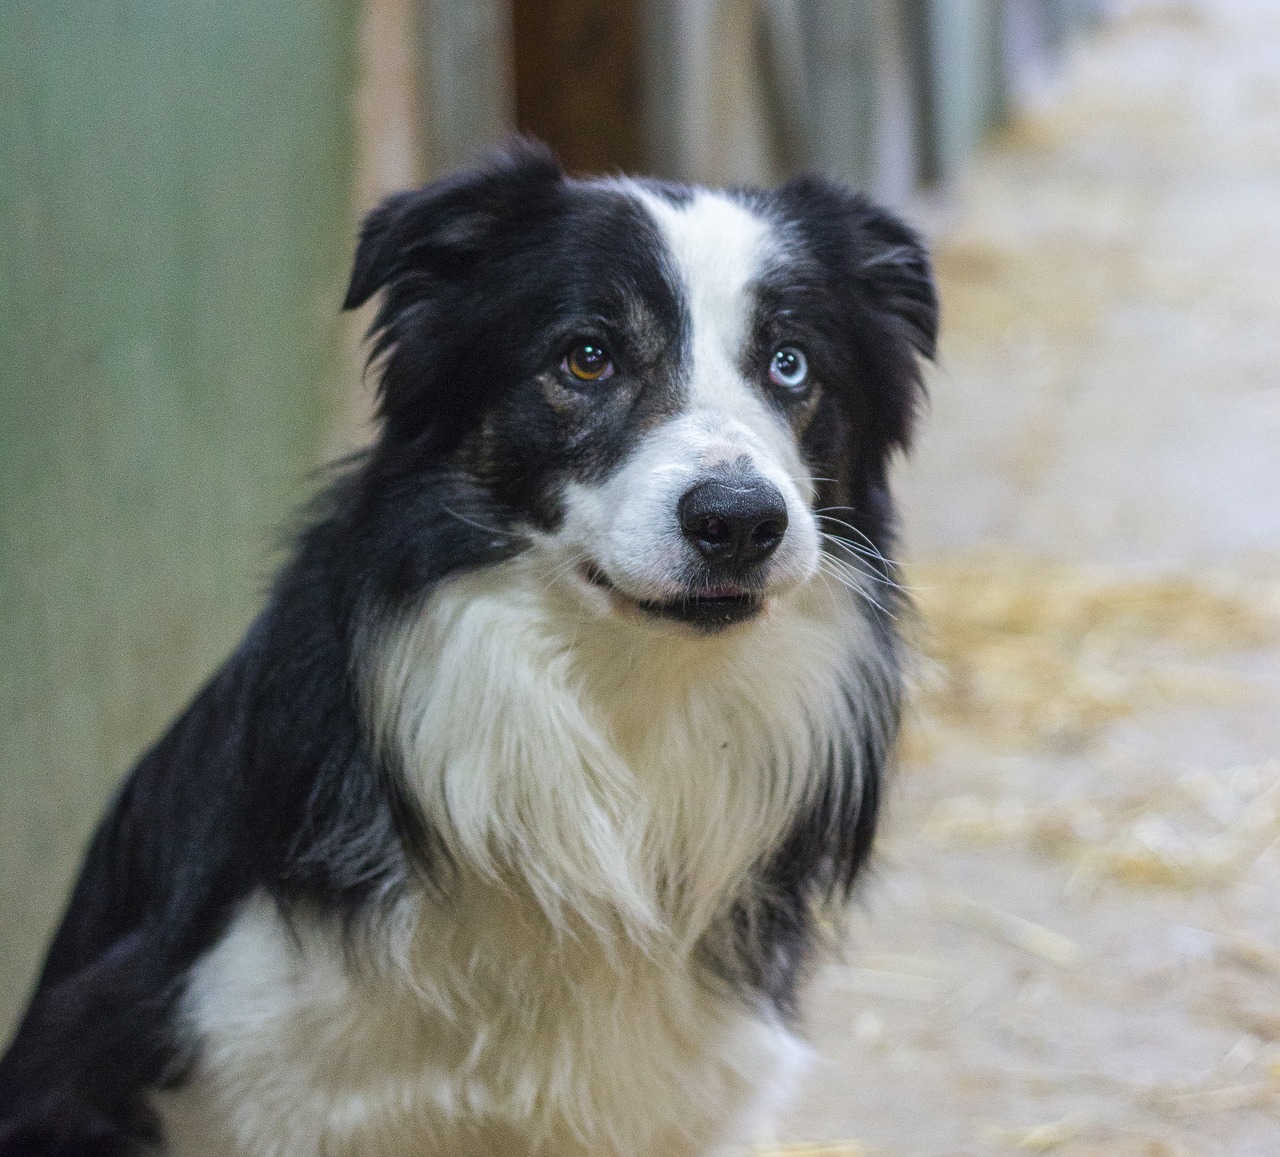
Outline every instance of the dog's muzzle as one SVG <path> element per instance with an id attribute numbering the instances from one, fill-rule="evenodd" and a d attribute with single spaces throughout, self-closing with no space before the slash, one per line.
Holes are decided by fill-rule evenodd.
<path id="1" fill-rule="evenodd" d="M 661 595 L 629 594 L 626 581 L 617 585 L 605 568 L 591 560 L 579 565 L 578 574 L 585 582 L 610 592 L 618 606 L 638 610 L 648 617 L 681 623 L 707 634 L 754 618 L 765 610 L 776 587 L 779 560 L 788 583 L 787 561 L 778 554 L 789 533 L 789 508 L 782 488 L 746 463 L 741 462 L 691 478 L 680 497 L 666 498 L 662 548 L 666 555 Z"/>
<path id="2" fill-rule="evenodd" d="M 786 501 L 776 486 L 757 474 L 706 477 L 688 490 L 678 501 L 676 513 L 681 532 L 697 559 L 689 568 L 687 590 L 680 598 L 659 602 L 639 602 L 640 609 L 656 617 L 682 622 L 700 630 L 712 632 L 755 617 L 764 606 L 763 566 L 782 542 L 788 526 Z"/>

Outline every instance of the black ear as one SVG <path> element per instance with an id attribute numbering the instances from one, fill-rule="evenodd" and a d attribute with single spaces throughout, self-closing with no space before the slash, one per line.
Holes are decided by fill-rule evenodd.
<path id="1" fill-rule="evenodd" d="M 864 197 L 854 195 L 851 215 L 855 224 L 856 274 L 865 283 L 869 308 L 890 323 L 919 356 L 931 359 L 935 356 L 939 321 L 939 304 L 931 264 L 926 245 L 917 233 L 895 216 Z"/>
<path id="2" fill-rule="evenodd" d="M 400 192 L 386 198 L 366 216 L 361 226 L 351 277 L 342 308 L 348 310 L 358 308 L 391 279 L 394 271 L 394 255 L 391 237 L 395 224 L 409 204 L 421 194 L 417 192 Z"/>
<path id="3" fill-rule="evenodd" d="M 378 363 L 379 412 L 385 437 L 392 442 L 412 442 L 429 433 L 431 447 L 448 446 L 483 411 L 486 393 L 510 377 L 510 291 L 527 272 L 529 252 L 553 234 L 565 202 L 563 173 L 552 152 L 536 142 L 518 139 L 477 167 L 418 189 L 393 195 L 369 214 L 362 229 L 344 308 L 356 308 L 380 293 L 378 309 L 369 329 L 369 364 Z"/>
<path id="4" fill-rule="evenodd" d="M 361 228 L 350 282 L 342 308 L 356 309 L 404 273 L 429 272 L 433 257 L 445 263 L 465 258 L 466 252 L 480 245 L 488 228 L 498 223 L 505 212 L 538 200 L 538 195 L 559 184 L 564 175 L 552 151 L 530 138 L 516 138 L 503 149 L 491 155 L 475 169 L 461 172 L 418 189 L 392 194 L 367 215 Z"/>
<path id="5" fill-rule="evenodd" d="M 924 241 L 901 220 L 860 193 L 821 177 L 807 176 L 792 181 L 778 192 L 779 205 L 817 267 L 823 270 L 838 314 L 827 323 L 846 345 L 851 364 L 859 366 L 857 393 L 867 407 L 860 420 L 861 455 L 880 460 L 888 450 L 907 447 L 924 392 L 921 361 L 935 355 L 939 308 L 929 257 Z"/>
<path id="6" fill-rule="evenodd" d="M 939 304 L 928 251 L 921 237 L 895 216 L 860 194 L 846 194 L 844 220 L 849 246 L 842 278 L 847 299 L 853 301 L 861 320 L 855 340 L 866 372 L 865 387 L 874 401 L 864 438 L 885 449 L 909 447 L 925 392 L 921 360 L 935 357 L 939 318 Z"/>
<path id="7" fill-rule="evenodd" d="M 819 176 L 802 176 L 783 186 L 778 195 L 784 210 L 806 238 L 812 255 L 834 278 L 841 295 L 851 298 L 859 313 L 888 328 L 886 336 L 901 339 L 915 356 L 934 357 L 938 325 L 938 301 L 927 247 L 919 235 L 898 218 L 861 193 Z"/>

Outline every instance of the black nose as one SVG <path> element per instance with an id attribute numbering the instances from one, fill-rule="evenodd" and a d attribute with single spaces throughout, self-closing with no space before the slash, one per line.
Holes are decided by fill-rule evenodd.
<path id="1" fill-rule="evenodd" d="M 743 567 L 763 561 L 774 551 L 784 536 L 788 522 L 785 501 L 779 490 L 765 479 L 757 478 L 741 480 L 707 479 L 685 493 L 678 504 L 678 516 L 683 533 L 708 561 L 728 566 Z"/>

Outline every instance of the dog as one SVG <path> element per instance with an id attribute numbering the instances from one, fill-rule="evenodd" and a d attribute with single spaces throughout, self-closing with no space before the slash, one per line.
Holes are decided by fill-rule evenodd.
<path id="1" fill-rule="evenodd" d="M 327 486 L 241 646 L 124 781 L 97 831 L 28 1009 L 0 1066 L 0 1151 L 7 1156 L 153 1153 L 226 1157 L 574 1157 L 691 1157 L 741 1151 L 786 1097 L 808 1055 L 795 1023 L 806 980 L 871 848 L 881 780 L 897 732 L 903 661 L 887 466 L 908 445 L 939 312 L 927 253 L 916 233 L 861 195 L 814 176 L 772 190 L 709 191 L 646 180 L 569 178 L 546 148 L 519 139 L 472 170 L 387 199 L 363 223 L 345 308 L 379 297 L 369 361 L 379 380 L 377 436 Z"/>

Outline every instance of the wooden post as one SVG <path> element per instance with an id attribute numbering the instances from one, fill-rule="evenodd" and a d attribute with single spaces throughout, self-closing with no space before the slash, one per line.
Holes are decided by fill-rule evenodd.
<path id="1" fill-rule="evenodd" d="M 804 30 L 810 106 L 810 165 L 861 188 L 874 187 L 876 174 L 881 48 L 876 3 L 850 3 L 845 0 L 809 0 L 804 7 Z"/>
<path id="2" fill-rule="evenodd" d="M 921 178 L 925 184 L 946 182 L 979 144 L 985 134 L 1004 115 L 1009 89 L 1005 43 L 1005 8 L 1003 0 L 908 0 L 907 17 L 908 36 L 914 61 L 916 93 L 920 111 Z"/>
<path id="3" fill-rule="evenodd" d="M 773 141 L 763 75 L 760 16 L 755 4 L 740 0 L 649 0 L 645 36 L 644 106 L 650 167 L 660 175 L 708 184 L 772 183 L 781 175 Z"/>
<path id="4" fill-rule="evenodd" d="M 643 168 L 645 162 L 642 106 L 643 24 L 640 0 L 514 0 L 514 45 L 516 116 L 518 127 L 553 146 L 568 171 L 585 173 L 634 172 Z"/>

